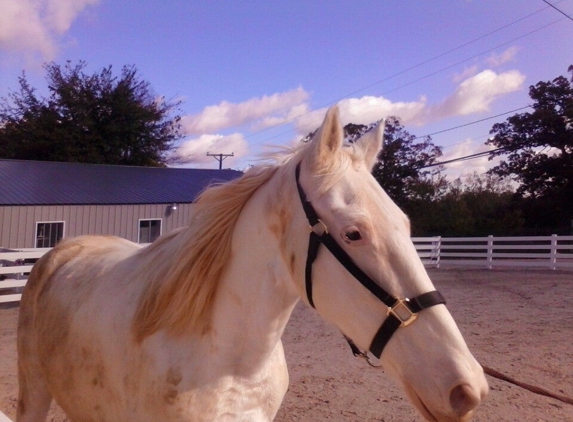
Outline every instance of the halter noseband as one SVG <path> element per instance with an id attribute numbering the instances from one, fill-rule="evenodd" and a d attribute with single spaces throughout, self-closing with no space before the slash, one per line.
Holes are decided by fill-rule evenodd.
<path id="1" fill-rule="evenodd" d="M 358 267 L 352 259 L 328 232 L 326 225 L 320 220 L 312 205 L 307 199 L 306 195 L 299 182 L 300 172 L 300 162 L 296 168 L 296 185 L 304 211 L 311 227 L 305 272 L 306 294 L 310 305 L 315 308 L 312 295 L 312 266 L 317 257 L 320 245 L 323 244 L 342 265 L 366 288 L 388 307 L 387 316 L 372 340 L 369 350 L 375 357 L 379 359 L 384 348 L 396 330 L 402 326 L 407 326 L 414 322 L 421 310 L 437 305 L 447 303 L 439 291 L 431 291 L 410 299 L 406 298 L 402 299 L 392 296 Z M 362 354 L 349 339 L 350 345 L 355 355 Z M 319 226 L 323 229 L 320 234 L 315 231 Z"/>

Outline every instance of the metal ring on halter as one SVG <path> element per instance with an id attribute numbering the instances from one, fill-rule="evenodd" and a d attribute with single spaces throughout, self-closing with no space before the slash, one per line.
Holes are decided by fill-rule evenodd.
<path id="1" fill-rule="evenodd" d="M 382 366 L 381 360 L 369 351 L 365 352 L 361 351 L 359 352 L 353 352 L 354 356 L 365 359 L 369 365 L 375 368 L 381 368 Z"/>
<path id="2" fill-rule="evenodd" d="M 364 354 L 366 355 L 366 359 L 369 365 L 376 368 L 380 368 L 382 367 L 382 363 L 380 359 L 378 358 L 373 354 L 369 351 L 368 351 Z"/>
<path id="3" fill-rule="evenodd" d="M 344 335 L 345 340 L 346 340 L 350 347 L 354 356 L 365 359 L 369 365 L 373 367 L 378 368 L 382 366 L 380 359 L 376 358 L 376 356 L 369 351 L 362 351 L 348 336 Z"/>

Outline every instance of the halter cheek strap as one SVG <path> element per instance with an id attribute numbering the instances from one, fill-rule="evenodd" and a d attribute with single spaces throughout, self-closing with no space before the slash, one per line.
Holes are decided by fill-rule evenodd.
<path id="1" fill-rule="evenodd" d="M 328 232 L 327 228 L 318 216 L 315 210 L 309 201 L 299 181 L 300 175 L 300 162 L 296 168 L 296 184 L 303 209 L 311 227 L 305 272 L 305 280 L 306 294 L 310 305 L 315 308 L 312 292 L 312 266 L 317 257 L 320 245 L 324 245 L 348 272 L 354 276 L 359 282 L 388 307 L 387 316 L 372 340 L 369 350 L 375 357 L 379 359 L 384 348 L 396 330 L 402 326 L 407 326 L 414 322 L 419 312 L 424 309 L 440 304 L 445 304 L 445 298 L 437 291 L 431 291 L 410 299 L 401 299 L 391 295 L 357 266 L 353 260 Z M 355 355 L 362 354 L 350 340 L 348 340 Z"/>

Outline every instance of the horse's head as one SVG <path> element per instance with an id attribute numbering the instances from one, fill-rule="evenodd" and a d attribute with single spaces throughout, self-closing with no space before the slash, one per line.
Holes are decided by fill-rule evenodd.
<path id="1" fill-rule="evenodd" d="M 487 393 L 487 384 L 481 367 L 469 351 L 454 321 L 437 293 L 423 296 L 435 290 L 410 238 L 409 220 L 381 188 L 370 173 L 382 146 L 383 122 L 352 144 L 345 145 L 337 107 L 329 110 L 323 123 L 304 153 L 297 174 L 301 203 L 308 199 L 304 212 L 317 234 L 316 259 L 307 259 L 305 280 L 299 280 L 299 291 L 323 317 L 336 325 L 363 350 L 373 350 L 373 338 L 379 343 L 389 339 L 387 343 L 377 346 L 383 366 L 393 377 L 401 382 L 414 405 L 430 421 L 461 421 L 469 419 L 476 407 Z M 388 317 L 388 302 L 407 298 L 421 298 L 422 305 L 397 302 L 393 317 Z M 384 321 L 389 318 L 397 320 L 390 332 L 378 334 Z M 377 286 L 369 290 L 356 279 L 365 277 Z M 379 298 L 386 293 L 391 297 L 384 301 Z M 328 231 L 330 239 L 323 238 L 324 229 Z M 302 211 L 304 207 L 292 203 Z"/>

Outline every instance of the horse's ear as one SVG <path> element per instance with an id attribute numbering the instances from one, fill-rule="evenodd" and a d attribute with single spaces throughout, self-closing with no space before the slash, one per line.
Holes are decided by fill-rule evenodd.
<path id="1" fill-rule="evenodd" d="M 317 170 L 330 166 L 333 161 L 342 148 L 343 144 L 343 128 L 340 121 L 339 111 L 338 106 L 332 106 L 327 112 L 324 120 L 313 139 L 313 156 L 311 159 L 313 167 Z"/>
<path id="2" fill-rule="evenodd" d="M 383 146 L 383 138 L 385 127 L 385 119 L 383 119 L 378 122 L 377 126 L 372 129 L 361 136 L 355 143 L 363 149 L 364 158 L 367 168 L 372 169 L 377 161 L 377 158 Z"/>

